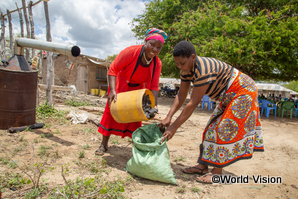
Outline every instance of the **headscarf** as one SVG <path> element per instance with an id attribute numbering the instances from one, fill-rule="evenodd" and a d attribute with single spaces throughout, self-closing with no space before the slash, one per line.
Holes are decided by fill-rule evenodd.
<path id="1" fill-rule="evenodd" d="M 167 34 L 163 31 L 155 28 L 151 28 L 146 32 L 145 37 L 145 41 L 147 41 L 153 39 L 158 40 L 162 42 L 163 45 L 164 43 L 164 42 L 167 38 Z"/>

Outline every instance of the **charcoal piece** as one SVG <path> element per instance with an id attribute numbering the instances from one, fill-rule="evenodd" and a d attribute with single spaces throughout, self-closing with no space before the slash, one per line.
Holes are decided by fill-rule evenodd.
<path id="1" fill-rule="evenodd" d="M 158 111 L 157 109 L 151 107 L 150 104 L 151 106 L 151 102 L 149 96 L 149 95 L 144 94 L 143 97 L 142 103 L 143 111 L 145 115 L 148 118 L 146 119 L 150 119 L 153 118 Z"/>

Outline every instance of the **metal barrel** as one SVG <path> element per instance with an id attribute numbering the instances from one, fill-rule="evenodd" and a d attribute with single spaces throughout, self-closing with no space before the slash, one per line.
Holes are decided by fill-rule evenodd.
<path id="1" fill-rule="evenodd" d="M 18 127 L 22 126 L 35 124 L 36 116 L 36 93 L 37 87 L 38 71 L 17 71 L 2 69 L 0 67 L 0 129 L 7 129 L 11 127 Z"/>
<path id="2" fill-rule="evenodd" d="M 53 52 L 61 54 L 70 55 L 76 57 L 80 55 L 80 49 L 78 46 L 74 45 L 63 44 L 50 42 L 37 40 L 33 39 L 23 38 L 19 38 L 17 39 L 16 40 L 16 44 L 20 47 L 34 48 L 36 49 Z M 15 51 L 15 54 L 19 54 L 19 53 Z"/>

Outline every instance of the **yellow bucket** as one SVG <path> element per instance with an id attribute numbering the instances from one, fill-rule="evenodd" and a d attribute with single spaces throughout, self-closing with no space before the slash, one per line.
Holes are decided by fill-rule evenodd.
<path id="1" fill-rule="evenodd" d="M 112 101 L 110 108 L 111 114 L 115 121 L 119 123 L 127 123 L 143 121 L 147 121 L 149 120 L 146 116 L 143 111 L 142 102 L 143 96 L 144 94 L 149 95 L 149 98 L 151 102 L 151 107 L 154 108 L 155 106 L 155 100 L 154 96 L 150 90 L 148 89 L 139 89 L 141 90 L 137 90 L 125 92 L 117 94 L 117 100 L 116 102 Z"/>
<path id="2" fill-rule="evenodd" d="M 106 91 L 101 89 L 99 90 L 99 94 L 101 97 L 106 95 Z"/>
<path id="3" fill-rule="evenodd" d="M 96 91 L 95 90 L 97 89 L 91 89 L 91 95 L 96 95 Z"/>
<path id="4" fill-rule="evenodd" d="M 99 89 L 94 89 L 95 91 L 95 95 L 98 96 L 99 94 Z"/>

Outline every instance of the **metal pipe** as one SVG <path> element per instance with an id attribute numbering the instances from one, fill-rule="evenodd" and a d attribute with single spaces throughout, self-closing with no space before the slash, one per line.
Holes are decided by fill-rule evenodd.
<path id="1" fill-rule="evenodd" d="M 23 38 L 18 38 L 17 40 L 16 38 L 14 54 L 19 55 L 23 55 L 23 48 L 25 47 L 29 48 L 33 48 L 41 50 L 53 52 L 61 54 L 68 55 L 76 57 L 80 55 L 80 49 L 78 46 L 65 44 L 56 43 L 44 41 L 37 40 L 33 39 Z"/>

